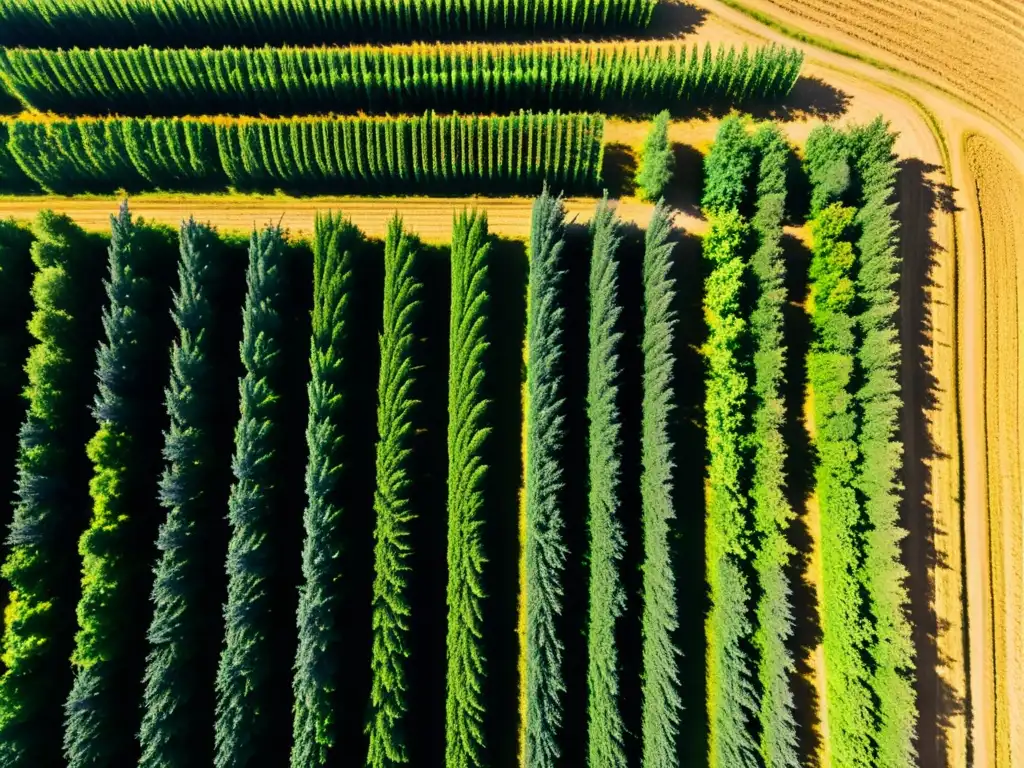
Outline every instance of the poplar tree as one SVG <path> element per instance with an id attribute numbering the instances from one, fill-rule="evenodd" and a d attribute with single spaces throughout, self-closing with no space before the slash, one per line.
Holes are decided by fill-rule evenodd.
<path id="1" fill-rule="evenodd" d="M 486 561 L 483 539 L 484 482 L 488 469 L 483 451 L 490 432 L 487 422 L 489 403 L 482 394 L 485 377 L 485 357 L 489 345 L 487 332 L 489 243 L 486 213 L 463 212 L 454 217 L 451 250 L 451 314 L 450 319 L 448 459 L 448 590 L 446 767 L 451 768 L 478 768 L 485 764 L 486 748 L 484 737 L 486 662 L 484 655 L 483 607 L 485 598 L 483 578 Z"/>
<path id="2" fill-rule="evenodd" d="M 342 711 L 338 696 L 344 688 L 344 630 L 338 610 L 345 570 L 344 543 L 339 538 L 338 523 L 345 512 L 343 490 L 346 473 L 343 456 L 346 415 L 350 409 L 346 397 L 346 378 L 352 375 L 346 364 L 352 330 L 351 305 L 354 255 L 363 243 L 358 228 L 340 215 L 316 215 L 313 242 L 313 298 L 308 421 L 305 435 L 309 452 L 306 474 L 305 542 L 302 553 L 303 585 L 300 590 L 298 613 L 298 644 L 293 685 L 295 701 L 291 764 L 296 768 L 323 766 L 346 750 L 338 741 L 338 721 L 354 714 Z"/>
<path id="3" fill-rule="evenodd" d="M 677 594 L 671 540 L 677 500 L 673 480 L 675 465 L 670 426 L 676 404 L 674 377 L 677 315 L 674 306 L 676 298 L 675 281 L 672 277 L 672 253 L 670 212 L 663 201 L 659 201 L 646 232 L 643 265 L 644 324 L 642 342 L 643 364 L 641 506 L 644 554 L 643 566 L 642 657 L 642 765 L 651 768 L 678 768 L 678 741 L 682 702 L 680 693 L 679 652 L 675 639 L 678 628 Z"/>
<path id="4" fill-rule="evenodd" d="M 159 334 L 165 310 L 162 288 L 154 280 L 154 265 L 162 254 L 154 252 L 142 226 L 133 221 L 126 201 L 112 218 L 106 305 L 103 314 L 104 337 L 97 354 L 98 393 L 93 410 L 98 429 L 86 449 L 94 471 L 88 487 L 93 500 L 93 516 L 78 545 L 82 561 L 82 593 L 77 609 L 79 629 L 72 659 L 76 679 L 67 700 L 64 745 L 68 765 L 74 768 L 98 765 L 124 765 L 138 763 L 137 735 L 141 718 L 141 686 L 145 657 L 144 633 L 149 621 L 148 587 L 155 527 L 159 442 L 158 399 L 163 341 Z"/>
<path id="5" fill-rule="evenodd" d="M 524 755 L 526 768 L 556 768 L 562 751 L 559 742 L 563 716 L 563 645 L 558 626 L 562 610 L 563 580 L 567 552 L 563 537 L 562 494 L 564 483 L 563 441 L 565 428 L 564 335 L 564 247 L 565 207 L 561 198 L 553 198 L 546 189 L 533 205 L 531 226 L 527 340 L 526 506 L 525 557 L 526 655 L 525 686 L 526 712 Z"/>
<path id="6" fill-rule="evenodd" d="M 220 543 L 222 510 L 228 488 L 221 482 L 227 462 L 219 456 L 221 446 L 215 443 L 221 398 L 216 394 L 220 385 L 213 341 L 220 323 L 213 304 L 220 260 L 225 258 L 215 231 L 191 218 L 179 229 L 178 288 L 174 295 L 172 315 L 178 332 L 170 350 L 171 370 L 165 400 L 170 426 L 164 437 L 165 468 L 159 487 L 159 499 L 166 513 L 157 538 L 158 557 L 152 594 L 154 613 L 148 634 L 150 648 L 144 679 L 143 717 L 140 735 L 142 768 L 185 768 L 199 761 L 213 761 L 214 680 L 223 628 L 219 613 L 223 597 L 216 588 L 223 566 L 223 552 L 211 548 Z"/>
<path id="7" fill-rule="evenodd" d="M 7 539 L 8 550 L 2 573 L 10 585 L 3 640 L 4 674 L 0 681 L 0 764 L 18 766 L 62 765 L 63 701 L 73 682 L 68 660 L 74 647 L 75 602 L 80 591 L 76 540 L 87 525 L 89 462 L 83 449 L 95 427 L 88 408 L 93 392 L 94 351 L 101 332 L 99 292 L 102 258 L 93 241 L 69 217 L 43 211 L 35 221 L 31 257 L 36 269 L 32 290 L 35 308 L 28 328 L 35 342 L 26 364 L 28 411 L 19 433 L 17 499 Z"/>
<path id="8" fill-rule="evenodd" d="M 673 165 L 674 155 L 668 136 L 670 117 L 668 110 L 664 110 L 656 115 L 644 143 L 636 181 L 641 198 L 653 202 L 663 197 L 674 175 Z"/>
<path id="9" fill-rule="evenodd" d="M 235 479 L 228 499 L 228 517 L 231 530 L 227 559 L 228 591 L 224 610 L 225 636 L 216 677 L 215 748 L 214 765 L 218 768 L 241 768 L 273 759 L 273 733 L 281 724 L 268 721 L 265 713 L 272 708 L 271 698 L 278 692 L 274 670 L 282 661 L 273 657 L 274 625 L 284 619 L 270 613 L 277 561 L 272 536 L 274 515 L 281 514 L 277 504 L 282 459 L 279 454 L 280 410 L 280 380 L 282 375 L 283 233 L 276 225 L 251 234 L 241 348 L 244 375 L 240 381 L 240 416 L 235 433 L 235 451 L 232 467 Z"/>
<path id="10" fill-rule="evenodd" d="M 373 637 L 371 663 L 372 682 L 367 731 L 369 737 L 368 768 L 385 768 L 410 762 L 406 735 L 408 727 L 409 590 L 410 528 L 413 518 L 410 467 L 415 382 L 413 321 L 420 304 L 421 285 L 414 272 L 418 249 L 412 237 L 405 232 L 400 218 L 396 215 L 388 224 L 384 258 L 384 299 L 378 398 L 378 441 L 376 450 L 375 531 L 375 576 L 373 588 Z"/>
<path id="11" fill-rule="evenodd" d="M 621 242 L 618 224 L 606 196 L 599 204 L 591 226 L 592 245 L 589 290 L 590 300 L 587 410 L 588 414 L 590 568 L 588 646 L 588 683 L 589 699 L 588 764 L 605 768 L 626 768 L 625 730 L 620 710 L 619 657 L 616 639 L 616 625 L 626 608 L 626 596 L 619 571 L 625 547 L 620 498 L 622 452 L 622 428 L 618 403 L 621 374 L 619 355 L 623 335 L 620 329 L 622 308 L 618 282 L 618 248 Z"/>

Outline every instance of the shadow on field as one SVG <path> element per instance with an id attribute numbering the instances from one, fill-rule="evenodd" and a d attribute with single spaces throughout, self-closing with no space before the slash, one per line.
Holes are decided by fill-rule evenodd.
<path id="1" fill-rule="evenodd" d="M 913 623 L 917 674 L 917 704 L 920 716 L 916 737 L 921 765 L 942 765 L 949 761 L 946 734 L 952 716 L 965 713 L 965 704 L 938 674 L 950 661 L 939 657 L 938 634 L 948 628 L 941 626 L 934 609 L 934 582 L 928 575 L 937 569 L 951 569 L 951 563 L 939 561 L 934 540 L 949 533 L 939 528 L 929 500 L 932 496 L 930 465 L 938 456 L 927 427 L 937 403 L 938 386 L 927 350 L 933 343 L 933 329 L 928 294 L 935 285 L 930 276 L 940 250 L 932 235 L 932 213 L 939 209 L 948 211 L 953 197 L 947 187 L 934 184 L 927 176 L 939 169 L 914 158 L 901 161 L 899 171 L 900 206 L 898 210 L 902 264 L 900 288 L 901 313 L 897 319 L 902 349 L 902 397 L 901 430 L 904 443 L 902 525 L 909 533 L 903 546 L 903 559 L 909 573 L 910 612 Z"/>
<path id="2" fill-rule="evenodd" d="M 632 196 L 636 194 L 636 186 L 635 179 L 638 168 L 638 158 L 632 147 L 622 143 L 608 143 L 605 147 L 602 171 L 602 185 L 613 199 Z"/>
<path id="3" fill-rule="evenodd" d="M 707 334 L 702 307 L 704 273 L 701 238 L 679 231 L 674 256 L 673 278 L 676 286 L 676 324 L 674 385 L 678 408 L 672 413 L 671 424 L 675 466 L 674 479 L 676 517 L 672 531 L 679 623 L 676 644 L 682 654 L 679 661 L 680 691 L 684 709 L 681 715 L 678 750 L 681 765 L 697 767 L 708 765 L 708 715 L 706 703 L 706 640 L 705 621 L 710 605 L 705 572 L 705 487 L 706 441 L 704 412 L 705 380 L 704 360 L 700 350 Z"/>
<path id="4" fill-rule="evenodd" d="M 820 746 L 821 707 L 825 704 L 819 701 L 814 668 L 809 661 L 822 643 L 821 617 L 815 585 L 807 580 L 813 549 L 813 536 L 807 516 L 808 503 L 814 492 L 814 467 L 817 459 L 803 414 L 807 392 L 806 359 L 812 337 L 810 318 L 804 308 L 808 291 L 808 269 L 811 255 L 807 246 L 795 237 L 786 234 L 783 239 L 789 300 L 784 309 L 785 335 L 788 344 L 785 375 L 782 383 L 786 409 L 785 440 L 788 450 L 786 469 L 788 502 L 795 515 L 789 534 L 790 542 L 796 551 L 787 573 L 793 592 L 794 635 L 791 640 L 791 650 L 796 663 L 796 674 L 792 680 L 798 730 L 800 763 L 813 766 Z"/>
<path id="5" fill-rule="evenodd" d="M 704 218 L 700 205 L 700 201 L 704 186 L 704 156 L 695 146 L 674 142 L 672 146 L 674 175 L 666 195 L 666 202 L 686 215 L 702 219 Z"/>

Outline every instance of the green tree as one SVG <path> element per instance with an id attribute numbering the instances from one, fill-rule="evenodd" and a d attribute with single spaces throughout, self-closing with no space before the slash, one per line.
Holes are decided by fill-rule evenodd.
<path id="1" fill-rule="evenodd" d="M 215 361 L 219 313 L 214 306 L 220 261 L 225 257 L 215 231 L 191 219 L 181 225 L 179 236 L 178 288 L 174 296 L 173 317 L 178 333 L 170 352 L 171 372 L 165 398 L 171 428 L 165 434 L 164 455 L 166 466 L 159 488 L 160 503 L 167 511 L 156 542 L 160 552 L 152 594 L 154 613 L 148 634 L 150 650 L 145 671 L 140 765 L 146 768 L 184 768 L 200 760 L 213 760 L 214 680 L 223 628 L 220 616 L 222 596 L 214 587 L 223 568 L 223 552 L 218 550 L 223 505 L 227 494 L 226 459 L 220 457 L 219 368 Z"/>
<path id="2" fill-rule="evenodd" d="M 37 270 L 31 288 L 35 307 L 28 329 L 35 340 L 26 365 L 28 411 L 19 434 L 17 495 L 3 575 L 10 585 L 3 642 L 4 673 L 0 681 L 0 764 L 16 766 L 62 765 L 63 701 L 73 682 L 68 660 L 74 647 L 75 601 L 81 589 L 76 540 L 87 524 L 89 463 L 83 449 L 95 427 L 88 408 L 93 392 L 94 351 L 100 335 L 101 249 L 67 216 L 42 212 L 35 223 L 31 257 Z"/>
<path id="3" fill-rule="evenodd" d="M 626 609 L 626 597 L 619 571 L 625 547 L 620 506 L 622 431 L 618 402 L 621 373 L 619 351 L 622 341 L 620 326 L 622 307 L 619 293 L 617 252 L 621 239 L 618 223 L 606 197 L 599 204 L 591 226 L 592 248 L 590 273 L 589 358 L 587 405 L 588 414 L 590 567 L 588 644 L 588 680 L 589 700 L 588 765 L 609 768 L 626 768 L 625 731 L 619 704 L 619 661 L 615 625 Z"/>
<path id="4" fill-rule="evenodd" d="M 64 746 L 69 766 L 116 765 L 138 762 L 137 732 L 140 720 L 141 681 L 144 668 L 144 635 L 148 620 L 148 588 L 156 509 L 154 501 L 159 463 L 159 411 L 152 404 L 158 401 L 160 378 L 152 373 L 163 370 L 160 335 L 163 293 L 154 281 L 153 265 L 162 254 L 155 253 L 143 227 L 134 222 L 125 201 L 116 217 L 112 216 L 106 303 L 103 316 L 104 337 L 97 354 L 98 393 L 93 410 L 98 429 L 86 449 L 95 471 L 88 487 L 93 500 L 93 517 L 79 544 L 83 575 L 75 650 L 71 660 L 77 674 L 66 705 Z"/>
<path id="5" fill-rule="evenodd" d="M 754 161 L 754 147 L 741 118 L 734 116 L 723 120 L 716 134 L 714 143 L 704 162 L 705 176 L 702 206 L 706 213 L 722 212 L 735 208 L 742 209 L 748 195 L 748 185 Z"/>
<path id="6" fill-rule="evenodd" d="M 674 160 L 673 151 L 668 136 L 670 117 L 668 110 L 664 110 L 656 115 L 645 141 L 636 178 L 636 182 L 641 198 L 650 201 L 657 201 L 665 194 L 674 174 L 673 164 Z"/>
<path id="7" fill-rule="evenodd" d="M 644 556 L 643 569 L 642 656 L 643 676 L 642 737 L 643 764 L 652 768 L 675 768 L 679 765 L 678 742 L 682 702 L 680 692 L 679 651 L 674 640 L 678 627 L 677 595 L 671 542 L 676 500 L 673 478 L 675 468 L 670 424 L 676 405 L 674 379 L 677 314 L 674 308 L 676 298 L 675 281 L 672 275 L 672 251 L 670 213 L 662 201 L 658 203 L 646 233 L 643 266 L 644 323 L 643 332 L 642 470 L 641 487 Z"/>
<path id="8" fill-rule="evenodd" d="M 483 644 L 484 568 L 487 560 L 483 542 L 484 480 L 488 469 L 483 451 L 490 432 L 487 422 L 489 403 L 480 393 L 485 381 L 485 356 L 489 346 L 487 330 L 489 241 L 486 214 L 463 212 L 455 216 L 451 248 L 451 301 L 449 370 L 448 481 L 448 619 L 447 652 L 448 657 L 446 767 L 451 768 L 477 768 L 485 764 L 484 724 L 486 663 Z"/>
<path id="9" fill-rule="evenodd" d="M 309 394 L 309 417 L 306 433 L 309 454 L 306 472 L 305 542 L 302 553 L 303 584 L 299 596 L 298 619 L 299 638 L 293 686 L 295 699 L 291 764 L 296 768 L 327 765 L 345 746 L 337 744 L 339 719 L 353 714 L 342 711 L 338 696 L 344 688 L 343 663 L 344 637 L 338 609 L 344 575 L 344 542 L 339 539 L 338 523 L 345 511 L 343 490 L 346 473 L 343 455 L 346 416 L 350 408 L 345 395 L 348 372 L 346 362 L 350 343 L 353 260 L 364 244 L 359 230 L 341 215 L 316 215 L 313 243 L 313 299 Z"/>
<path id="10" fill-rule="evenodd" d="M 410 468 L 411 442 L 414 430 L 414 407 L 413 390 L 415 383 L 413 321 L 420 305 L 421 284 L 415 274 L 418 246 L 406 232 L 397 214 L 389 223 L 385 245 L 383 326 L 378 394 L 378 441 L 376 450 L 375 535 L 373 605 L 372 685 L 368 723 L 369 747 L 367 762 L 368 768 L 384 768 L 410 762 L 406 734 L 408 723 L 409 591 L 410 525 L 413 519 Z"/>
<path id="11" fill-rule="evenodd" d="M 567 552 L 563 538 L 562 495 L 564 472 L 562 449 L 565 416 L 564 349 L 564 247 L 565 207 L 561 198 L 554 198 L 546 189 L 533 205 L 529 253 L 530 263 L 527 330 L 526 499 L 525 563 L 526 649 L 525 691 L 526 707 L 524 757 L 527 768 L 555 768 L 561 755 L 559 740 L 563 716 L 562 695 L 565 689 L 562 666 L 563 644 L 558 628 L 558 619 L 562 611 L 563 577 Z"/>
<path id="12" fill-rule="evenodd" d="M 283 619 L 272 614 L 272 594 L 277 568 L 273 537 L 273 518 L 278 512 L 279 482 L 280 390 L 282 371 L 283 231 L 275 225 L 251 234 L 241 349 L 244 375 L 240 381 L 240 417 L 236 427 L 233 469 L 235 480 L 228 499 L 228 517 L 231 530 L 227 559 L 228 590 L 225 610 L 225 638 L 216 675 L 215 760 L 216 768 L 239 768 L 274 759 L 273 732 L 282 725 L 268 721 L 266 713 L 272 709 L 272 697 L 280 691 L 274 683 L 281 660 L 273 658 L 275 624 Z"/>

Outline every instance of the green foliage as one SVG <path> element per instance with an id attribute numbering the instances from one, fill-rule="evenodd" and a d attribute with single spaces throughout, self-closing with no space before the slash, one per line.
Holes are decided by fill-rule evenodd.
<path id="1" fill-rule="evenodd" d="M 7 539 L 8 551 L 2 572 L 11 589 L 6 605 L 3 644 L 4 675 L 0 680 L 0 763 L 6 765 L 45 766 L 62 764 L 63 700 L 72 683 L 68 662 L 73 646 L 75 602 L 80 591 L 76 539 L 87 524 L 89 464 L 82 449 L 94 427 L 87 408 L 92 396 L 94 349 L 100 332 L 97 289 L 100 285 L 99 254 L 88 236 L 67 217 L 43 211 L 35 223 L 31 257 L 36 269 L 31 292 L 35 307 L 28 330 L 37 343 L 31 348 L 26 368 L 28 412 L 19 433 L 17 501 Z"/>
<path id="2" fill-rule="evenodd" d="M 664 195 L 674 175 L 673 164 L 674 158 L 672 148 L 668 138 L 668 130 L 670 115 L 665 109 L 656 116 L 645 142 L 636 179 L 636 183 L 641 197 L 649 201 L 657 201 Z"/>
<path id="3" fill-rule="evenodd" d="M 343 688 L 343 632 L 337 614 L 344 574 L 343 543 L 339 538 L 338 523 L 345 511 L 341 492 L 346 474 L 342 453 L 347 409 L 345 396 L 347 371 L 346 360 L 353 319 L 351 313 L 353 258 L 364 245 L 359 230 L 341 215 L 316 215 L 313 242 L 313 299 L 309 394 L 309 419 L 305 435 L 309 452 L 306 475 L 305 539 L 302 554 L 303 585 L 300 590 L 298 613 L 298 645 L 293 686 L 295 698 L 291 764 L 297 768 L 325 766 L 345 748 L 337 742 L 338 720 L 352 715 L 341 710 L 338 695 Z"/>
<path id="4" fill-rule="evenodd" d="M 480 394 L 485 379 L 484 357 L 489 347 L 486 316 L 489 302 L 487 265 L 490 251 L 486 214 L 462 212 L 454 218 L 451 249 L 451 313 L 450 317 L 448 463 L 448 586 L 446 767 L 451 768 L 478 768 L 486 763 L 483 722 L 486 704 L 484 694 L 485 674 L 483 610 L 484 593 L 483 576 L 486 560 L 482 536 L 484 501 L 483 483 L 488 470 L 482 451 L 491 431 L 486 425 L 489 402 Z"/>
<path id="5" fill-rule="evenodd" d="M 231 531 L 227 559 L 228 591 L 224 610 L 225 637 L 216 677 L 215 751 L 214 764 L 218 768 L 239 768 L 270 760 L 272 732 L 282 726 L 267 719 L 277 687 L 274 682 L 285 662 L 274 657 L 273 627 L 286 619 L 272 614 L 272 594 L 278 563 L 272 538 L 274 516 L 280 514 L 278 485 L 281 468 L 278 434 L 281 430 L 280 390 L 282 373 L 283 233 L 279 227 L 268 226 L 250 237 L 241 355 L 245 373 L 240 382 L 240 417 L 235 431 L 234 482 L 229 495 L 228 516 Z"/>
<path id="6" fill-rule="evenodd" d="M 787 568 L 793 552 L 786 533 L 793 515 L 786 498 L 786 447 L 783 432 L 787 414 L 781 389 L 787 357 L 783 311 L 787 298 L 785 283 L 786 266 L 781 244 L 786 201 L 788 146 L 779 129 L 773 125 L 760 129 L 753 139 L 759 155 L 756 212 L 751 223 L 758 245 L 749 263 L 757 301 L 750 315 L 750 332 L 753 340 L 752 421 L 752 463 L 751 511 L 756 539 L 754 561 L 760 592 L 756 607 L 756 629 L 752 640 L 758 652 L 759 709 L 761 758 L 765 768 L 800 768 L 792 686 L 796 668 L 788 645 L 793 633 L 793 609 Z"/>
<path id="7" fill-rule="evenodd" d="M 212 761 L 214 704 L 213 683 L 223 628 L 219 619 L 221 594 L 212 587 L 223 567 L 222 553 L 212 549 L 224 499 L 218 495 L 221 465 L 214 437 L 219 419 L 217 391 L 219 384 L 212 337 L 219 322 L 214 303 L 218 261 L 224 256 L 215 232 L 191 218 L 179 230 L 178 288 L 174 295 L 173 317 L 178 333 L 170 351 L 171 373 L 165 396 L 170 428 L 165 435 L 164 455 L 167 465 L 159 486 L 160 503 L 167 510 L 156 541 L 159 554 L 151 600 L 155 609 L 148 633 L 150 651 L 145 672 L 140 766 L 147 768 L 185 768 L 199 760 Z"/>
<path id="8" fill-rule="evenodd" d="M 815 217 L 828 205 L 838 202 L 843 202 L 851 182 L 851 170 L 849 162 L 849 143 L 846 134 L 827 124 L 816 127 L 809 135 L 805 150 L 805 165 L 812 185 L 811 208 L 811 216 Z"/>
<path id="9" fill-rule="evenodd" d="M 96 376 L 100 385 L 93 411 L 98 427 L 86 450 L 94 469 L 89 485 L 94 514 L 78 545 L 82 561 L 82 591 L 77 610 L 79 629 L 72 659 L 76 677 L 67 701 L 64 747 L 69 767 L 137 763 L 142 678 L 144 667 L 144 634 L 150 618 L 148 602 L 155 514 L 156 467 L 159 457 L 159 411 L 151 405 L 158 398 L 160 379 L 152 373 L 162 369 L 161 319 L 166 311 L 152 265 L 160 260 L 143 226 L 133 221 L 126 201 L 112 218 L 106 305 L 103 312 L 104 337 L 98 349 Z"/>
<path id="10" fill-rule="evenodd" d="M 280 115 L 373 112 L 413 113 L 429 109 L 481 111 L 548 108 L 618 111 L 671 108 L 722 102 L 733 105 L 785 96 L 792 87 L 802 64 L 802 52 L 774 45 L 750 50 L 705 44 L 706 59 L 700 46 L 621 45 L 597 48 L 585 43 L 535 43 L 523 44 L 420 45 L 401 48 L 236 48 L 155 50 L 150 48 L 66 50 L 0 49 L 0 76 L 6 75 L 17 93 L 35 109 L 66 115 L 114 114 L 127 115 L 225 114 Z"/>
<path id="11" fill-rule="evenodd" d="M 713 214 L 704 242 L 704 256 L 710 263 L 711 273 L 706 277 L 704 307 L 709 334 L 704 349 L 707 369 L 705 410 L 709 461 L 707 481 L 707 569 L 712 607 L 707 620 L 708 649 L 708 708 L 710 720 L 710 765 L 714 768 L 736 768 L 757 766 L 757 746 L 749 731 L 757 709 L 751 660 L 746 649 L 754 628 L 748 619 L 750 590 L 743 567 L 751 549 L 751 528 L 747 480 L 748 402 L 748 362 L 743 358 L 750 332 L 741 301 L 747 270 L 745 255 L 750 235 L 748 222 L 733 208 Z"/>
<path id="12" fill-rule="evenodd" d="M 747 197 L 748 186 L 754 163 L 754 146 L 741 118 L 734 116 L 722 121 L 711 149 L 704 162 L 705 178 L 702 206 L 707 213 L 715 213 L 743 207 Z"/>
<path id="13" fill-rule="evenodd" d="M 373 606 L 372 686 L 368 720 L 369 750 L 366 762 L 369 768 L 382 768 L 411 762 L 405 733 L 408 729 L 409 585 L 411 545 L 409 539 L 413 489 L 409 469 L 415 402 L 412 395 L 415 384 L 413 321 L 420 304 L 421 285 L 416 276 L 417 246 L 396 215 L 389 223 L 385 245 L 383 325 L 378 400 L 378 440 L 376 452 L 375 531 Z"/>
<path id="14" fill-rule="evenodd" d="M 619 704 L 619 664 L 615 624 L 626 608 L 626 595 L 618 572 L 625 548 L 619 497 L 621 476 L 622 430 L 618 405 L 620 370 L 619 353 L 622 337 L 619 325 L 622 308 L 619 294 L 617 252 L 621 240 L 614 212 L 604 197 L 590 226 L 593 243 L 591 258 L 587 410 L 589 425 L 589 496 L 590 568 L 588 646 L 589 729 L 588 734 L 588 765 L 625 768 L 626 756 L 624 747 L 625 731 Z"/>
<path id="15" fill-rule="evenodd" d="M 899 439 L 899 413 L 901 405 L 899 374 L 900 346 L 895 321 L 900 306 L 895 286 L 899 279 L 898 228 L 893 200 L 898 169 L 892 147 L 896 137 L 879 117 L 870 125 L 852 130 L 850 136 L 856 176 L 861 190 L 861 201 L 854 222 L 859 234 L 856 243 L 858 255 L 855 281 L 859 348 L 856 355 L 862 376 L 856 397 L 860 412 L 859 434 L 860 460 L 855 484 L 862 497 L 865 517 L 870 529 L 865 538 L 864 578 L 874 633 L 870 653 L 873 663 L 870 683 L 877 706 L 878 768 L 897 768 L 918 763 L 914 741 L 918 716 L 914 686 L 914 645 L 908 613 L 907 572 L 901 561 L 901 543 L 907 532 L 899 525 L 902 458 L 902 444 Z"/>
<path id="16" fill-rule="evenodd" d="M 848 238 L 855 211 L 835 203 L 821 210 L 811 224 L 813 252 L 810 268 L 813 340 L 807 363 L 809 384 L 814 400 L 815 445 L 820 459 L 814 473 L 821 512 L 821 539 L 823 571 L 822 623 L 830 736 L 834 766 L 843 768 L 872 764 L 874 719 L 869 681 L 871 675 L 865 660 L 871 632 L 865 620 L 862 587 L 863 518 L 855 487 L 855 464 L 859 455 L 853 399 L 851 393 L 855 354 L 854 323 L 850 314 L 855 292 L 851 275 L 855 256 Z"/>
<path id="17" fill-rule="evenodd" d="M 50 47 L 91 46 L 114 39 L 119 47 L 147 44 L 165 45 L 170 41 L 186 40 L 196 45 L 309 43 L 313 44 L 416 39 L 461 38 L 486 34 L 560 32 L 646 27 L 658 0 L 472 0 L 462 3 L 391 0 L 275 0 L 271 2 L 241 0 L 119 0 L 10 0 L 0 7 L 0 46 L 31 45 Z"/>
<path id="18" fill-rule="evenodd" d="M 676 405 L 674 382 L 676 332 L 675 281 L 672 277 L 671 213 L 662 201 L 656 207 L 646 234 L 643 267 L 644 324 L 643 333 L 642 470 L 641 485 L 644 560 L 643 565 L 642 659 L 643 673 L 642 737 L 643 765 L 655 768 L 678 768 L 678 741 L 682 702 L 680 693 L 679 654 L 674 638 L 678 628 L 677 594 L 671 540 L 677 499 L 673 482 L 674 466 L 671 421 Z"/>
<path id="19" fill-rule="evenodd" d="M 527 330 L 526 483 L 525 580 L 526 629 L 525 718 L 524 763 L 531 768 L 556 768 L 561 757 L 560 734 L 563 718 L 563 643 L 557 623 L 562 611 L 563 579 L 567 554 L 563 532 L 562 495 L 564 483 L 564 462 L 562 448 L 565 427 L 564 336 L 564 253 L 565 208 L 562 199 L 551 196 L 546 189 L 533 205 L 529 251 L 530 264 Z"/>
<path id="20" fill-rule="evenodd" d="M 9 151 L 25 176 L 47 191 L 62 194 L 117 191 L 218 191 L 230 187 L 242 191 L 286 189 L 295 193 L 328 190 L 333 194 L 437 189 L 470 191 L 535 190 L 544 183 L 583 191 L 596 185 L 601 173 L 604 117 L 596 114 L 529 113 L 521 111 L 507 116 L 435 115 L 432 111 L 416 117 L 300 117 L 275 119 L 225 118 L 28 118 L 4 124 L 10 130 Z"/>
<path id="21" fill-rule="evenodd" d="M 7 119 L 0 119 L 0 194 L 18 194 L 39 192 L 39 186 L 28 177 L 16 161 L 9 145 L 11 131 L 14 121 Z"/>

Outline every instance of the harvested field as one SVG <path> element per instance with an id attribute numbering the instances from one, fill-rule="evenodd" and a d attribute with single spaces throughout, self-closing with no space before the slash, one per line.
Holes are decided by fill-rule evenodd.
<path id="1" fill-rule="evenodd" d="M 808 30 L 823 37 L 834 38 L 837 32 L 881 50 L 902 61 L 908 71 L 942 87 L 987 114 L 997 118 L 1019 138 L 1024 138 L 1024 14 L 1024 5 L 1014 0 L 756 0 L 741 4 L 776 14 L 781 10 L 816 28 Z"/>
<path id="2" fill-rule="evenodd" d="M 1021 343 L 1024 333 L 1019 305 L 1024 289 L 1024 272 L 1018 263 L 1024 244 L 1024 222 L 1020 215 L 1024 189 L 1021 176 L 994 142 L 980 135 L 967 134 L 963 147 L 973 180 L 979 209 L 984 261 L 985 343 L 984 422 L 987 446 L 987 533 L 989 570 L 986 588 L 985 630 L 983 643 L 972 638 L 975 699 L 975 711 L 991 720 L 984 747 L 993 757 L 991 764 L 1000 768 L 1018 765 L 1024 756 L 1024 637 L 1019 620 L 1024 613 L 1024 521 L 1021 517 L 1024 412 L 1022 408 Z"/>

